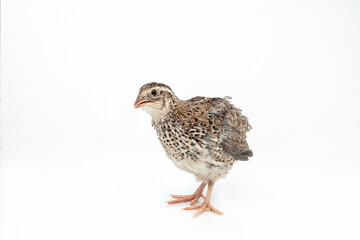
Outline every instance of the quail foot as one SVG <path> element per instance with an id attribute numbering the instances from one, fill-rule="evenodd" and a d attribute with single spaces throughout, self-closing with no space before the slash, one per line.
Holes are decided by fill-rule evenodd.
<path id="1" fill-rule="evenodd" d="M 246 133 L 250 131 L 251 127 L 246 117 L 242 115 L 241 110 L 237 108 L 229 102 L 229 97 L 221 98 L 199 97 L 199 96 L 186 100 L 181 100 L 177 97 L 169 86 L 161 83 L 152 82 L 146 84 L 141 87 L 133 108 L 140 108 L 147 112 L 152 118 L 152 125 L 155 129 L 159 139 L 169 159 L 180 169 L 195 175 L 196 179 L 202 183 L 192 195 L 171 195 L 174 199 L 167 202 L 170 204 L 185 202 L 190 202 L 190 207 L 183 208 L 186 210 L 197 210 L 194 215 L 194 218 L 205 211 L 211 211 L 218 214 L 223 213 L 211 206 L 210 199 L 214 184 L 219 179 L 225 177 L 236 161 L 247 161 L 253 154 L 248 145 L 246 139 Z M 201 197 L 205 200 L 200 205 L 195 205 Z M 207 185 L 207 195 L 203 196 L 203 190 Z"/>

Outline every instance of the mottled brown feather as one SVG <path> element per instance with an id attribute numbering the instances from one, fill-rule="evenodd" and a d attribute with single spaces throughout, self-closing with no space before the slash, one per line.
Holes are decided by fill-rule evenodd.
<path id="1" fill-rule="evenodd" d="M 231 157 L 235 160 L 248 160 L 248 158 L 252 156 L 252 151 L 250 150 L 246 141 L 246 132 L 250 131 L 251 127 L 246 117 L 241 114 L 241 110 L 233 106 L 228 100 L 228 98 L 214 98 L 200 97 L 198 96 L 185 101 L 180 101 L 175 109 L 180 117 L 179 122 L 184 125 L 190 136 L 204 140 L 211 145 L 218 143 L 223 153 Z M 197 131 L 190 132 L 193 129 L 201 129 L 203 134 L 197 134 L 196 136 Z"/>

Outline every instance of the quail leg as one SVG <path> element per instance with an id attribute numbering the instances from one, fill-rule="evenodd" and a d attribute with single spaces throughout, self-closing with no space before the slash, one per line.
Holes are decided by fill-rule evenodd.
<path id="1" fill-rule="evenodd" d="M 191 195 L 170 195 L 174 198 L 176 198 L 175 200 L 167 201 L 168 204 L 173 204 L 178 203 L 191 201 L 190 205 L 194 205 L 198 200 L 201 197 L 205 198 L 202 194 L 203 191 L 207 183 L 203 182 L 201 184 L 195 192 Z"/>
<path id="2" fill-rule="evenodd" d="M 220 211 L 216 209 L 210 205 L 210 200 L 211 194 L 214 184 L 213 182 L 209 182 L 208 185 L 208 189 L 206 197 L 203 203 L 199 205 L 195 206 L 187 207 L 183 209 L 186 210 L 191 210 L 198 209 L 198 211 L 192 216 L 196 217 L 200 214 L 205 211 L 211 211 L 220 215 L 224 214 Z"/>

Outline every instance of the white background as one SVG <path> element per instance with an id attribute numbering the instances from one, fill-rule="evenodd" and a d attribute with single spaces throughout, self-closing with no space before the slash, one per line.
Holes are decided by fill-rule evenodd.
<path id="1" fill-rule="evenodd" d="M 161 1 L 17 0 L 3 0 L 1 10 L 1 240 L 36 239 L 211 239 L 360 239 L 360 212 L 360 126 L 360 1 L 307 1 Z M 255 156 L 248 162 L 238 162 L 226 178 L 215 183 L 211 204 L 225 213 L 221 216 L 207 212 L 194 219 L 191 212 L 181 210 L 186 204 L 166 206 L 171 194 L 191 194 L 198 186 L 192 176 L 179 170 L 167 159 L 145 112 L 132 108 L 140 86 L 152 80 L 168 84 L 181 99 L 197 96 L 233 96 L 232 102 L 250 119 L 253 129 L 247 138 Z"/>

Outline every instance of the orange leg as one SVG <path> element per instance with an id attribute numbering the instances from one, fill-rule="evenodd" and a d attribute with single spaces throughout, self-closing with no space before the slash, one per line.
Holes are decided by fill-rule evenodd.
<path id="1" fill-rule="evenodd" d="M 195 192 L 191 195 L 170 195 L 174 198 L 176 198 L 175 200 L 167 201 L 168 204 L 173 204 L 178 203 L 191 201 L 190 205 L 192 205 L 196 203 L 200 197 L 206 198 L 202 195 L 202 193 L 206 185 L 205 181 L 204 183 L 203 181 L 201 184 Z"/>
<path id="2" fill-rule="evenodd" d="M 205 211 L 211 211 L 220 215 L 224 214 L 220 211 L 216 209 L 210 205 L 210 200 L 211 194 L 214 184 L 213 182 L 209 182 L 208 185 L 208 189 L 206 197 L 203 203 L 199 205 L 195 206 L 187 207 L 183 209 L 186 210 L 191 210 L 198 209 L 198 211 L 192 216 L 196 217 L 200 214 Z"/>

